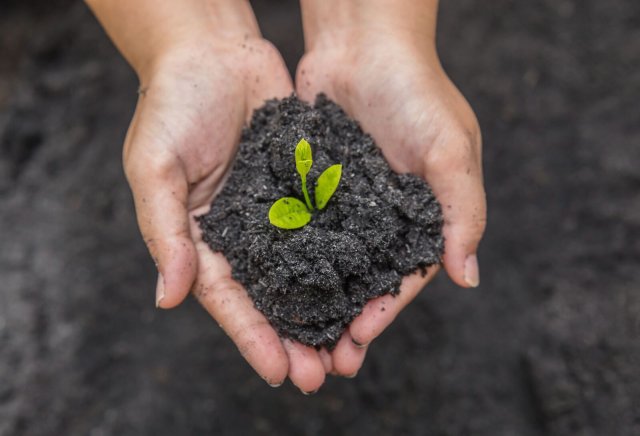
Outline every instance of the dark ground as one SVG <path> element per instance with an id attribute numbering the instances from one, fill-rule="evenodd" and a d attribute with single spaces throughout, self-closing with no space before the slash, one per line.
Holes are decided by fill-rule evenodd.
<path id="1" fill-rule="evenodd" d="M 375 343 L 360 374 L 355 380 L 331 379 L 315 397 L 303 397 L 290 384 L 274 391 L 253 373 L 215 323 L 192 301 L 169 313 L 153 309 L 154 268 L 137 233 L 130 196 L 120 166 L 120 148 L 136 97 L 137 82 L 82 3 L 4 1 L 0 8 L 0 435 L 158 435 L 245 434 L 582 435 L 631 436 L 640 434 L 640 190 L 640 3 L 632 0 L 442 1 L 439 44 L 445 66 L 476 109 L 483 131 L 490 223 L 481 251 L 482 284 L 479 290 L 459 290 L 442 274 Z M 299 29 L 286 24 L 296 15 L 291 2 L 260 2 L 266 34 L 282 47 L 289 61 L 300 55 Z"/>

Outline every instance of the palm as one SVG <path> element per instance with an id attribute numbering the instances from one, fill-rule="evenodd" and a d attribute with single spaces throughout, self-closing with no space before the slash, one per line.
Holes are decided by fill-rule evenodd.
<path id="1" fill-rule="evenodd" d="M 299 66 L 298 73 L 297 90 L 302 98 L 311 101 L 320 92 L 325 92 L 361 123 L 363 129 L 374 137 L 392 167 L 398 172 L 412 172 L 424 177 L 423 163 L 437 146 L 447 141 L 445 136 L 467 132 L 475 134 L 479 131 L 476 118 L 466 101 L 440 68 L 439 63 L 428 54 L 409 51 L 405 44 L 394 44 L 384 41 L 379 48 L 369 45 L 364 53 L 346 53 L 339 51 L 307 54 Z"/>
<path id="2" fill-rule="evenodd" d="M 234 340 L 247 360 L 267 381 L 281 380 L 287 373 L 287 358 L 276 334 L 263 317 L 254 307 L 239 284 L 232 280 L 229 264 L 221 254 L 212 252 L 202 240 L 194 217 L 207 211 L 213 198 L 219 191 L 233 160 L 242 128 L 254 109 L 269 98 L 284 97 L 292 92 L 291 82 L 279 54 L 267 43 L 261 40 L 247 40 L 242 42 L 243 51 L 234 46 L 220 47 L 198 45 L 177 51 L 177 56 L 167 60 L 148 85 L 142 88 L 139 103 L 126 140 L 124 156 L 126 172 L 134 193 L 139 224 L 148 246 L 159 266 L 164 292 L 158 303 L 165 307 L 174 307 L 192 288 L 200 302 Z"/>
<path id="3" fill-rule="evenodd" d="M 259 95 L 247 85 L 247 75 L 260 71 L 258 65 L 275 61 L 256 56 L 239 61 L 238 56 L 232 53 L 222 58 L 215 47 L 180 52 L 180 56 L 164 64 L 161 74 L 156 75 L 149 85 L 141 89 L 141 97 L 125 148 L 125 164 L 130 154 L 135 153 L 151 159 L 152 155 L 167 160 L 179 159 L 188 188 L 188 209 L 196 214 L 200 208 L 208 206 L 230 164 L 234 157 L 241 130 L 254 107 L 260 105 L 267 96 L 279 94 L 286 83 L 268 83 Z M 137 144 L 144 144 L 142 150 L 132 150 Z M 286 78 L 286 71 L 280 76 Z"/>
<path id="4" fill-rule="evenodd" d="M 339 104 L 373 136 L 392 168 L 399 172 L 411 172 L 428 180 L 444 207 L 445 222 L 466 206 L 460 206 L 459 187 L 466 183 L 477 184 L 477 180 L 464 181 L 460 176 L 460 167 L 465 165 L 466 176 L 479 177 L 479 131 L 475 117 L 468 104 L 442 71 L 437 60 L 425 53 L 411 52 L 404 43 L 394 44 L 386 36 L 372 38 L 365 51 L 355 52 L 345 49 L 331 49 L 307 53 L 298 68 L 297 90 L 301 98 L 311 102 L 322 91 Z M 423 279 L 418 273 L 404 278 L 399 297 L 385 296 L 369 302 L 360 316 L 353 321 L 347 334 L 360 344 L 367 344 L 385 329 L 405 305 L 411 301 L 437 271 L 435 266 Z M 455 281 L 462 282 L 455 256 L 461 249 L 460 239 L 450 227 L 445 226 L 446 245 L 445 264 Z M 347 341 L 341 341 L 333 355 L 333 366 L 358 366 L 365 354 L 357 355 L 347 350 Z M 477 205 L 478 189 L 475 185 L 468 193 Z M 460 146 L 474 154 L 470 160 L 465 153 L 457 154 Z M 483 211 L 479 208 L 475 212 L 479 218 L 483 218 Z"/>

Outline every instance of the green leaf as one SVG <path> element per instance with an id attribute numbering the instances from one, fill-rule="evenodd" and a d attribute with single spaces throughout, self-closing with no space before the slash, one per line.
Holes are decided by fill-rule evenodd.
<path id="1" fill-rule="evenodd" d="M 304 138 L 299 141 L 296 147 L 295 152 L 296 168 L 302 179 L 304 180 L 309 172 L 312 165 L 312 153 L 310 145 Z"/>
<path id="2" fill-rule="evenodd" d="M 303 227 L 311 221 L 311 214 L 303 202 L 293 197 L 283 197 L 276 201 L 271 207 L 269 211 L 269 219 L 271 224 L 282 229 L 295 229 Z"/>
<path id="3" fill-rule="evenodd" d="M 336 164 L 327 169 L 319 176 L 315 190 L 315 201 L 317 209 L 323 209 L 335 192 L 341 179 L 342 169 L 342 164 Z"/>

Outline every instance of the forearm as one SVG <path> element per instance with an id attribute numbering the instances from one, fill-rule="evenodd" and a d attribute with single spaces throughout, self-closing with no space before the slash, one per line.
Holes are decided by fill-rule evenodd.
<path id="1" fill-rule="evenodd" d="M 248 1 L 244 0 L 191 0 L 169 1 L 147 0 L 85 0 L 122 54 L 141 77 L 146 76 L 160 57 L 169 50 L 191 40 L 201 38 L 205 40 L 213 35 L 223 38 L 250 36 L 259 36 L 258 26 Z"/>
<path id="2" fill-rule="evenodd" d="M 398 38 L 403 38 L 412 43 L 435 47 L 435 38 L 438 0 L 301 0 L 301 4 L 306 45 L 307 50 L 311 50 L 319 46 L 337 44 L 348 44 L 356 42 L 362 33 L 370 31 L 379 33 L 383 37 L 390 34 Z"/>

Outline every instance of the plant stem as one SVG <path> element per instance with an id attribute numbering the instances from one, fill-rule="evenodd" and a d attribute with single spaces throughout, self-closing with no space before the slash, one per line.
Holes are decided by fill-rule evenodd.
<path id="1" fill-rule="evenodd" d="M 310 211 L 313 211 L 314 209 L 311 203 L 306 184 L 306 175 L 305 177 L 301 177 L 302 181 L 302 189 L 307 206 Z"/>

